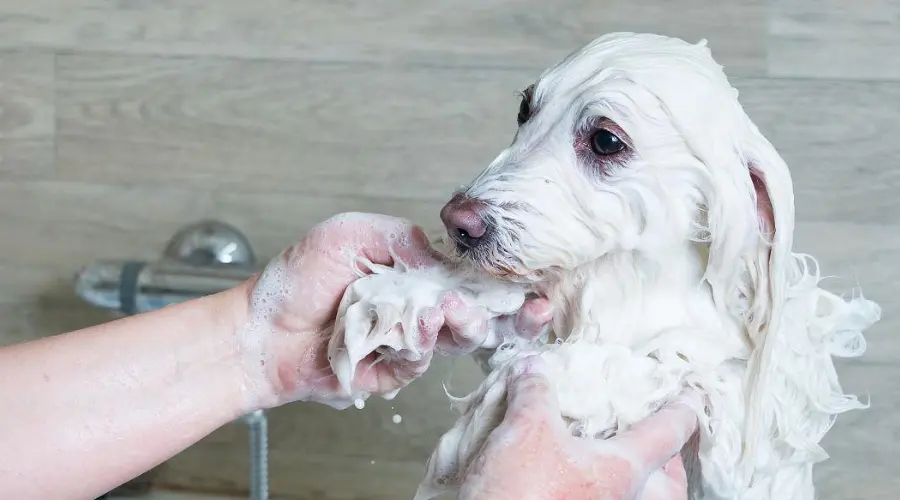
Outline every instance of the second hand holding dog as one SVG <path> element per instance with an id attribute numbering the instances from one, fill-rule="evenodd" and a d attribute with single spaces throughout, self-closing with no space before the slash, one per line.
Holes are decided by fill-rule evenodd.
<path id="1" fill-rule="evenodd" d="M 697 429 L 698 421 L 691 404 L 699 401 L 699 394 L 690 390 L 629 430 L 607 440 L 574 437 L 561 418 L 557 396 L 550 381 L 544 374 L 544 361 L 538 355 L 516 361 L 508 386 L 507 409 L 503 421 L 491 434 L 469 468 L 461 485 L 459 499 L 464 500 L 537 500 L 555 498 L 574 500 L 614 499 L 621 500 L 687 500 L 686 472 L 679 452 Z"/>

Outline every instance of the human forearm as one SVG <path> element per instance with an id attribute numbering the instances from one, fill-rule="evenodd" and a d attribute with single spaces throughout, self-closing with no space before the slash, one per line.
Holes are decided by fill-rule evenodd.
<path id="1" fill-rule="evenodd" d="M 35 499 L 91 499 L 171 457 L 250 408 L 235 332 L 241 314 L 243 287 L 228 292 L 101 325 L 0 350 L 0 482 L 0 498 Z"/>

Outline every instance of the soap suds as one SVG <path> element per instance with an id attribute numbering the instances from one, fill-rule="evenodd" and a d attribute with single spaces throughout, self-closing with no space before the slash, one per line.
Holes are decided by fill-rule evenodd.
<path id="1" fill-rule="evenodd" d="M 439 307 L 446 293 L 453 291 L 463 300 L 487 310 L 489 324 L 498 317 L 513 313 L 521 307 L 525 299 L 525 289 L 520 285 L 505 284 L 485 276 L 456 271 L 442 266 L 412 268 L 394 254 L 394 266 L 379 265 L 362 258 L 356 258 L 355 266 L 369 270 L 370 275 L 360 271 L 360 277 L 348 287 L 339 305 L 333 333 L 328 344 L 328 359 L 345 396 L 358 400 L 365 400 L 371 395 L 353 386 L 359 362 L 375 353 L 380 361 L 385 359 L 417 362 L 432 354 L 430 345 L 424 345 L 419 330 L 419 320 L 428 309 Z M 506 328 L 490 328 L 494 334 L 490 341 L 496 343 L 505 341 L 503 336 L 513 334 Z M 381 397 L 390 400 L 396 396 L 398 389 Z"/>
<path id="2" fill-rule="evenodd" d="M 260 385 L 270 385 L 268 372 L 274 369 L 273 355 L 264 349 L 264 340 L 272 337 L 276 332 L 274 325 L 276 316 L 282 304 L 292 301 L 295 290 L 282 254 L 279 258 L 274 259 L 259 276 L 250 297 L 248 320 L 236 336 L 241 345 L 241 350 L 247 357 L 246 362 L 248 366 L 259 366 L 259 373 L 244 378 L 244 395 L 260 394 Z M 247 406 L 260 402 L 252 402 L 248 399 Z M 262 404 L 272 404 L 272 402 L 265 402 Z"/>

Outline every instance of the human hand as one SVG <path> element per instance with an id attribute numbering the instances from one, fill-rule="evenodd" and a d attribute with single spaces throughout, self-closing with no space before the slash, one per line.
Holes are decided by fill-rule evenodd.
<path id="1" fill-rule="evenodd" d="M 463 500 L 530 500 L 564 498 L 568 500 L 687 500 L 687 481 L 685 469 L 679 452 L 697 428 L 698 422 L 691 404 L 698 404 L 697 395 L 690 391 L 625 432 L 606 440 L 585 439 L 572 436 L 561 418 L 557 398 L 547 379 L 542 374 L 542 360 L 536 356 L 520 360 L 513 371 L 508 386 L 508 407 L 504 420 L 490 435 L 483 448 L 471 463 L 461 486 L 459 498 Z"/>
<path id="2" fill-rule="evenodd" d="M 299 242 L 271 261 L 261 275 L 246 284 L 248 303 L 246 324 L 238 329 L 238 337 L 244 351 L 250 389 L 256 396 L 251 407 L 271 407 L 293 401 L 315 401 L 343 408 L 349 404 L 329 364 L 326 351 L 338 306 L 347 287 L 366 270 L 355 263 L 354 258 L 363 258 L 375 264 L 392 266 L 395 256 L 411 268 L 442 265 L 442 257 L 431 248 L 422 229 L 405 220 L 381 215 L 351 213 L 338 215 L 316 226 Z M 449 293 L 438 306 L 423 311 L 418 320 L 421 349 L 427 355 L 413 362 L 401 359 L 377 360 L 374 355 L 360 361 L 354 379 L 354 389 L 361 392 L 382 395 L 394 392 L 422 374 L 430 364 L 433 351 L 450 355 L 466 354 L 478 348 L 488 334 L 487 312 L 470 304 L 457 294 Z M 526 335 L 532 335 L 543 328 L 551 317 L 549 305 L 544 299 L 534 299 L 525 303 L 519 313 L 507 320 Z"/>

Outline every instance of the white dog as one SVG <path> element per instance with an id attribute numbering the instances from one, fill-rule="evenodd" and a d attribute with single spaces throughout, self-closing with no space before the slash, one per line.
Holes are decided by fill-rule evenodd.
<path id="1" fill-rule="evenodd" d="M 815 259 L 793 252 L 794 214 L 792 182 L 787 165 L 742 109 L 736 93 L 702 41 L 696 45 L 656 35 L 619 33 L 603 36 L 543 73 L 523 94 L 515 139 L 479 177 L 455 195 L 440 214 L 460 255 L 484 274 L 518 284 L 551 299 L 557 311 L 550 333 L 535 346 L 497 350 L 489 364 L 491 372 L 476 393 L 457 401 L 463 417 L 441 440 L 416 498 L 429 498 L 456 485 L 468 463 L 504 413 L 506 370 L 513 359 L 537 352 L 551 363 L 563 413 L 574 432 L 592 437 L 605 437 L 647 416 L 689 384 L 706 394 L 698 442 L 684 453 L 689 470 L 692 499 L 814 499 L 812 465 L 827 457 L 819 444 L 838 413 L 865 406 L 841 390 L 832 356 L 858 356 L 866 349 L 862 332 L 880 318 L 879 306 L 860 297 L 845 300 L 820 288 Z"/>

